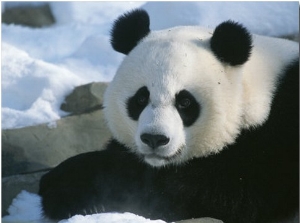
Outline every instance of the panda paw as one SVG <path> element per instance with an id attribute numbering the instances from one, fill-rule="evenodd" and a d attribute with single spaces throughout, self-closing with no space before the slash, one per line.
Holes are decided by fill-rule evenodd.
<path id="1" fill-rule="evenodd" d="M 62 219 L 66 219 L 78 214 L 81 215 L 86 215 L 90 214 L 101 213 L 105 211 L 104 206 L 100 205 L 99 202 L 94 201 L 96 198 L 92 194 L 87 187 L 86 189 L 82 188 L 71 187 L 62 189 L 64 188 L 51 189 L 44 193 L 40 193 L 42 200 L 42 206 L 44 214 L 47 218 L 58 220 Z"/>

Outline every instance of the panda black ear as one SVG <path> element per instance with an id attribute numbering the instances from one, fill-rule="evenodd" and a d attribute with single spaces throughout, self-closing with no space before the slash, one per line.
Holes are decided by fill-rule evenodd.
<path id="1" fill-rule="evenodd" d="M 211 48 L 216 57 L 222 62 L 227 63 L 232 66 L 241 65 L 245 63 L 249 58 L 251 53 L 252 45 L 252 39 L 251 35 L 246 28 L 239 24 L 235 22 L 231 21 L 226 21 L 217 26 L 210 41 Z"/>
<path id="2" fill-rule="evenodd" d="M 138 43 L 141 39 L 148 35 L 150 31 L 149 27 L 150 25 L 150 20 L 148 14 L 145 10 L 140 9 L 136 9 L 126 13 L 115 20 L 113 27 L 111 31 L 111 44 L 114 50 L 122 53 L 127 55 Z"/>

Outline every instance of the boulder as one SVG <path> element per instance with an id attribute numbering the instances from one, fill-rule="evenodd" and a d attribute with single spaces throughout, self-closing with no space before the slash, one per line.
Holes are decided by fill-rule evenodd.
<path id="1" fill-rule="evenodd" d="M 43 173 L 48 170 L 57 165 L 64 160 L 70 157 L 81 153 L 103 149 L 108 140 L 112 137 L 108 129 L 104 120 L 102 107 L 103 99 L 103 94 L 107 86 L 105 83 L 93 83 L 77 87 L 66 99 L 63 106 L 71 115 L 49 123 L 16 129 L 2 130 L 2 214 L 7 214 L 6 211 L 13 198 L 23 190 L 31 192 L 37 193 L 39 180 Z"/>
<path id="2" fill-rule="evenodd" d="M 7 176 L 15 174 L 35 172 L 53 167 L 60 163 L 62 161 L 77 154 L 97 150 L 101 150 L 109 139 L 111 135 L 105 123 L 102 110 L 98 110 L 93 112 L 76 116 L 71 116 L 60 119 L 51 123 L 17 129 L 3 130 L 2 133 L 2 176 Z"/>
<path id="3" fill-rule="evenodd" d="M 37 194 L 40 177 L 49 169 L 57 165 L 64 160 L 77 154 L 96 150 L 100 150 L 104 148 L 104 144 L 108 141 L 111 135 L 107 128 L 103 118 L 103 113 L 101 109 L 94 112 L 77 116 L 70 116 L 49 124 L 45 124 L 18 129 L 6 130 L 2 130 L 2 215 L 8 214 L 6 211 L 11 203 L 13 198 L 17 196 L 22 190 L 26 190 Z"/>
<path id="4" fill-rule="evenodd" d="M 95 82 L 88 84 L 77 87 L 65 98 L 65 102 L 61 105 L 61 110 L 68 112 L 69 112 L 74 115 L 91 112 L 102 108 L 103 100 L 103 95 L 105 90 L 107 86 L 107 83 L 98 82 Z"/>
<path id="5" fill-rule="evenodd" d="M 5 9 L 5 10 L 2 14 L 2 23 L 20 25 L 32 27 L 40 27 L 49 26 L 55 23 L 55 20 L 50 8 L 49 4 L 41 4 L 43 5 L 33 6 L 22 6 Z"/>

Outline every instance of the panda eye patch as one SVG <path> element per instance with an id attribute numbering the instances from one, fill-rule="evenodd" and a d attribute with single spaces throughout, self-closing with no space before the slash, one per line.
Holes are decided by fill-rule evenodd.
<path id="1" fill-rule="evenodd" d="M 183 90 L 176 94 L 175 99 L 175 106 L 183 122 L 184 126 L 188 127 L 192 125 L 197 119 L 199 117 L 200 111 L 200 105 L 196 100 L 194 96 L 188 91 L 187 90 Z"/>
<path id="2" fill-rule="evenodd" d="M 137 90 L 137 92 L 127 100 L 127 108 L 128 116 L 132 118 L 134 121 L 138 120 L 139 116 L 144 109 L 147 105 L 149 101 L 149 98 L 150 94 L 146 86 L 144 86 Z"/>

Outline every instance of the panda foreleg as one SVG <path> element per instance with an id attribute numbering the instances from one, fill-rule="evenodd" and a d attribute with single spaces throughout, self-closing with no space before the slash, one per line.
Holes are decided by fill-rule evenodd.
<path id="1" fill-rule="evenodd" d="M 77 214 L 85 215 L 90 214 L 113 211 L 122 212 L 137 209 L 140 204 L 134 198 L 143 196 L 141 182 L 140 180 L 144 170 L 144 165 L 139 162 L 137 157 L 127 152 L 125 148 L 113 140 L 106 150 L 86 153 L 75 156 L 68 159 L 43 176 L 40 182 L 39 194 L 42 198 L 42 208 L 46 217 L 53 219 L 64 219 Z"/>

